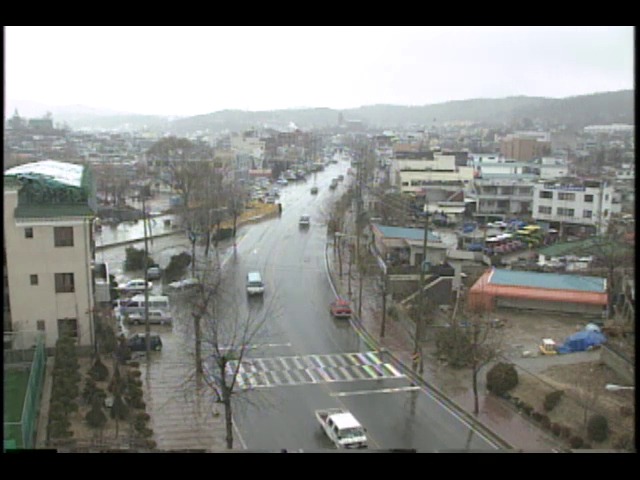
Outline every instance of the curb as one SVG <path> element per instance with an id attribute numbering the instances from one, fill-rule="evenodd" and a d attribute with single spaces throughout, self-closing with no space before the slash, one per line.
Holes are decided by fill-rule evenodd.
<path id="1" fill-rule="evenodd" d="M 500 449 L 509 450 L 515 450 L 513 446 L 483 424 L 463 408 L 449 398 L 436 387 L 417 374 L 409 367 L 408 367 L 389 350 L 381 346 L 378 342 L 365 328 L 354 311 L 350 319 L 350 323 L 354 329 L 364 340 L 367 345 L 380 352 L 388 356 L 392 361 L 414 384 L 419 385 L 428 390 L 435 398 L 452 411 L 466 424 L 473 429 L 485 436 L 492 443 L 496 444 Z M 334 291 L 338 292 L 333 278 L 334 272 L 330 266 L 328 250 L 331 242 L 325 242 L 325 266 L 327 270 L 329 280 Z"/>
<path id="2" fill-rule="evenodd" d="M 266 213 L 262 215 L 251 217 L 237 222 L 236 227 L 237 229 L 244 225 L 256 223 L 260 221 L 278 216 L 278 212 L 276 209 L 275 211 Z M 99 251 L 110 248 L 132 244 L 144 241 L 144 236 L 139 238 L 117 242 L 101 245 L 96 245 L 94 250 Z M 161 238 L 179 234 L 184 235 L 185 231 L 181 229 L 178 229 L 174 231 L 157 234 L 148 238 Z"/>

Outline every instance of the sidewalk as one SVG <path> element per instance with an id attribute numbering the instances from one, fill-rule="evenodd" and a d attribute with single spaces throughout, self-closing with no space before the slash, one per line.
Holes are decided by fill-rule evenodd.
<path id="1" fill-rule="evenodd" d="M 553 449 L 562 449 L 562 445 L 554 438 L 517 413 L 513 408 L 501 399 L 486 393 L 485 379 L 486 369 L 482 370 L 478 377 L 479 403 L 480 411 L 476 417 L 473 413 L 474 402 L 470 370 L 460 370 L 458 375 L 452 375 L 450 369 L 439 364 L 436 358 L 427 355 L 427 348 L 423 346 L 424 358 L 424 373 L 420 376 L 411 370 L 414 346 L 413 333 L 413 324 L 405 324 L 403 320 L 397 320 L 387 315 L 385 325 L 385 335 L 381 339 L 380 332 L 382 320 L 382 304 L 380 288 L 376 285 L 378 277 L 366 276 L 363 283 L 362 312 L 361 318 L 357 317 L 357 304 L 359 289 L 357 272 L 352 268 L 351 297 L 355 314 L 352 323 L 374 349 L 386 349 L 405 369 L 409 376 L 418 380 L 450 407 L 454 409 L 469 423 L 476 425 L 476 429 L 491 437 L 498 436 L 497 442 L 507 449 L 549 452 Z M 335 255 L 332 243 L 328 243 L 326 248 L 327 262 L 332 283 L 339 295 L 348 297 L 348 286 L 347 267 L 349 259 L 348 249 L 342 250 L 343 275 L 340 279 L 337 255 Z"/>

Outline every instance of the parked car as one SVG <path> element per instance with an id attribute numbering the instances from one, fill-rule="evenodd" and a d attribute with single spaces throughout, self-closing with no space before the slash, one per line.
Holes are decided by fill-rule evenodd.
<path id="1" fill-rule="evenodd" d="M 199 285 L 199 280 L 196 278 L 189 278 L 177 281 L 168 284 L 167 286 L 169 292 L 181 291 L 193 289 Z"/>
<path id="2" fill-rule="evenodd" d="M 172 319 L 171 315 L 161 310 L 149 310 L 148 315 L 150 325 L 151 324 L 156 324 L 167 325 L 172 323 Z M 139 312 L 135 312 L 128 315 L 128 323 L 136 325 L 146 324 L 144 313 Z"/>
<path id="3" fill-rule="evenodd" d="M 125 293 L 130 293 L 145 292 L 145 279 L 132 279 L 123 285 L 118 288 Z M 151 281 L 147 282 L 147 287 L 149 290 L 152 288 L 153 284 Z"/>
<path id="4" fill-rule="evenodd" d="M 313 186 L 311 189 L 311 194 L 317 194 L 318 192 L 318 188 L 317 186 Z"/>
<path id="5" fill-rule="evenodd" d="M 299 221 L 299 226 L 302 227 L 309 227 L 310 225 L 310 216 L 307 214 L 302 214 Z"/>
<path id="6" fill-rule="evenodd" d="M 330 304 L 330 311 L 332 315 L 336 318 L 350 318 L 352 314 L 352 310 L 348 301 L 340 298 Z"/>
<path id="7" fill-rule="evenodd" d="M 135 352 L 146 351 L 146 336 L 143 334 L 135 334 L 127 340 L 127 345 L 131 351 Z M 150 334 L 150 346 L 151 350 L 157 351 L 161 350 L 163 345 L 160 336 L 157 334 Z"/>
<path id="8" fill-rule="evenodd" d="M 149 280 L 153 280 L 161 278 L 162 274 L 162 269 L 158 266 L 160 265 L 151 265 L 147 270 L 147 277 Z"/>

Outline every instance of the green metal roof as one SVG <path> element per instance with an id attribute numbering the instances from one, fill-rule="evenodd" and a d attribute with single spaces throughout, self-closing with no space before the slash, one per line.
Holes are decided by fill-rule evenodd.
<path id="1" fill-rule="evenodd" d="M 517 286 L 558 290 L 566 290 L 592 292 L 602 293 L 606 291 L 606 279 L 597 277 L 562 274 L 494 269 L 491 276 L 489 283 L 497 285 Z"/>
<path id="2" fill-rule="evenodd" d="M 86 216 L 95 216 L 95 212 L 86 204 L 50 204 L 48 205 L 19 205 L 15 210 L 13 215 L 17 218 L 48 218 L 63 217 Z"/>
<path id="3" fill-rule="evenodd" d="M 377 224 L 372 225 L 379 230 L 385 238 L 400 238 L 410 240 L 424 240 L 424 229 L 389 226 Z M 428 242 L 441 242 L 441 238 L 435 235 L 429 230 L 427 238 Z"/>

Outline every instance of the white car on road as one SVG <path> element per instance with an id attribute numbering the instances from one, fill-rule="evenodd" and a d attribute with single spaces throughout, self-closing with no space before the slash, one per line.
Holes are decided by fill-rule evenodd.
<path id="1" fill-rule="evenodd" d="M 150 325 L 151 324 L 170 325 L 173 319 L 172 319 L 171 315 L 161 310 L 149 310 L 148 315 Z M 126 315 L 127 323 L 131 325 L 139 325 L 146 324 L 144 313 L 139 313 L 137 312 Z"/>
<path id="2" fill-rule="evenodd" d="M 140 292 L 145 292 L 145 279 L 133 279 L 126 282 L 123 286 L 119 286 L 119 290 L 129 293 Z M 153 284 L 150 280 L 147 283 L 147 289 L 151 290 Z"/>

